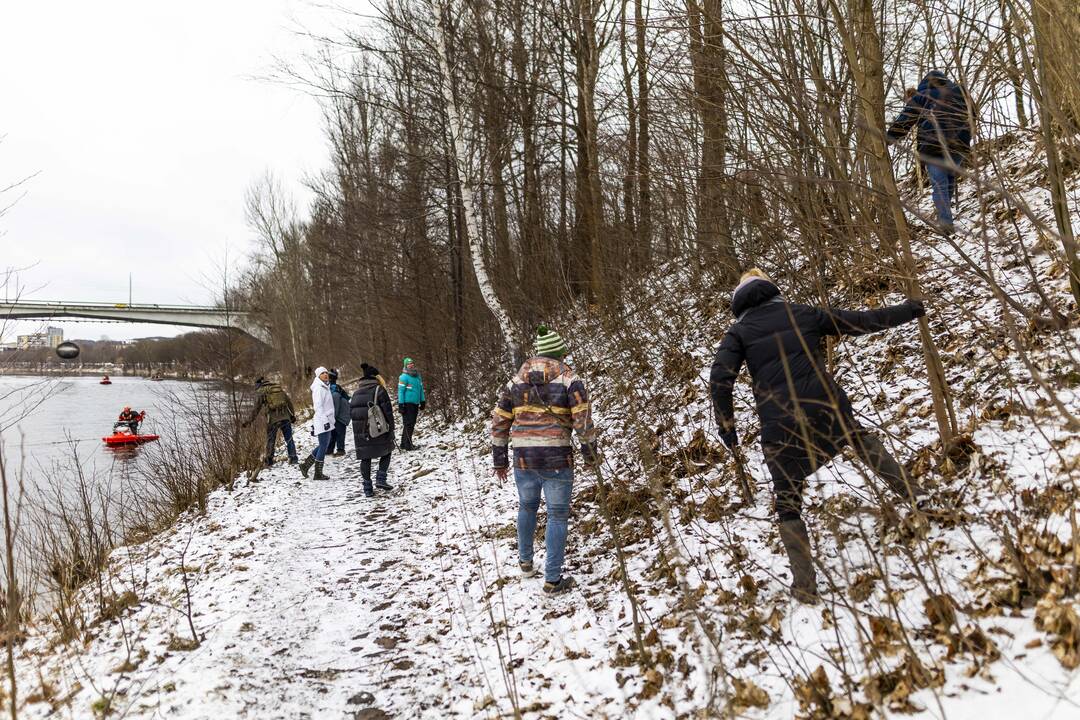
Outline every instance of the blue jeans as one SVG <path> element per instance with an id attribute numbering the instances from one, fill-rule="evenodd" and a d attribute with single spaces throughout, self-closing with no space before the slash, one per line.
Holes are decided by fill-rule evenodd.
<path id="1" fill-rule="evenodd" d="M 956 166 L 947 159 L 941 158 L 927 159 L 926 167 L 932 188 L 932 197 L 939 223 L 945 226 L 953 225 L 952 203 L 956 193 Z"/>
<path id="2" fill-rule="evenodd" d="M 514 474 L 519 496 L 517 527 L 519 560 L 523 563 L 532 562 L 534 539 L 537 522 L 537 515 L 542 490 L 547 508 L 547 520 L 545 538 L 545 581 L 556 582 L 560 580 L 565 553 L 573 476 L 572 468 L 553 470 L 526 470 L 515 468 Z"/>
<path id="3" fill-rule="evenodd" d="M 318 462 L 324 461 L 325 456 L 329 447 L 334 434 L 333 430 L 328 430 L 317 435 L 319 445 L 311 451 L 311 456 Z"/>

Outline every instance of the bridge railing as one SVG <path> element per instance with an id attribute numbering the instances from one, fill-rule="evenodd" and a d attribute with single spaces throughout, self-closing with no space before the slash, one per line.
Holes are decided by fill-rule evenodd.
<path id="1" fill-rule="evenodd" d="M 159 310 L 222 313 L 230 312 L 236 314 L 244 314 L 242 310 L 231 310 L 218 306 L 203 306 L 172 304 L 144 303 L 71 302 L 59 301 L 0 301 L 0 309 L 22 309 L 26 310 L 70 308 L 119 309 L 142 310 Z"/>

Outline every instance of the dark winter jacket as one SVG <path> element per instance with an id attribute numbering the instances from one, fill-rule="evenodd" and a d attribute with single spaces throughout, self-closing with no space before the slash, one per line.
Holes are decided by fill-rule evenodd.
<path id="1" fill-rule="evenodd" d="M 264 382 L 258 386 L 256 403 L 248 419 L 248 423 L 253 422 L 260 412 L 266 410 L 268 425 L 276 425 L 282 423 L 295 421 L 295 412 L 292 401 L 278 383 Z"/>
<path id="2" fill-rule="evenodd" d="M 379 458 L 390 453 L 394 448 L 394 429 L 393 410 L 388 393 L 375 377 L 365 377 L 360 382 L 350 401 L 350 406 L 355 445 L 357 450 L 357 457 L 361 459 L 370 459 Z M 389 431 L 376 438 L 368 437 L 368 417 L 369 405 L 372 401 L 378 406 L 389 425 Z"/>
<path id="3" fill-rule="evenodd" d="M 958 164 L 964 162 L 970 151 L 971 135 L 965 91 L 939 71 L 932 71 L 921 81 L 915 93 L 888 129 L 888 137 L 893 140 L 900 140 L 917 124 L 917 148 L 920 155 L 932 159 L 949 157 Z"/>
<path id="4" fill-rule="evenodd" d="M 850 400 L 827 371 L 821 348 L 825 336 L 861 335 L 900 325 L 916 318 L 916 307 L 910 302 L 876 310 L 860 312 L 818 308 L 782 301 L 778 287 L 768 280 L 756 279 L 737 290 L 733 298 L 732 311 L 739 320 L 727 330 L 711 366 L 710 389 L 715 415 L 722 432 L 734 432 L 732 389 L 745 360 L 750 372 L 753 391 L 761 423 L 762 444 L 778 443 L 802 447 L 809 431 L 813 447 L 829 458 L 847 443 L 846 434 L 856 427 Z"/>
<path id="5" fill-rule="evenodd" d="M 350 400 L 350 393 L 335 382 L 331 382 L 330 387 L 331 393 L 334 400 L 335 410 L 335 417 L 336 423 L 348 425 L 351 419 Z"/>

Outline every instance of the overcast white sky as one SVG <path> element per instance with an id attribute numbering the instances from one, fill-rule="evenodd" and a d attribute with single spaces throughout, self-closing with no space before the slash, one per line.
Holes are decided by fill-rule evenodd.
<path id="1" fill-rule="evenodd" d="M 302 92 L 254 78 L 270 74 L 274 57 L 299 58 L 313 43 L 295 32 L 302 28 L 324 33 L 342 17 L 319 10 L 305 0 L 190 0 L 181 3 L 138 0 L 0 2 L 0 187 L 36 173 L 19 191 L 26 194 L 0 220 L 0 268 L 33 266 L 19 277 L 35 300 L 127 301 L 129 271 L 134 275 L 134 302 L 203 304 L 213 300 L 207 278 L 218 277 L 226 256 L 237 262 L 251 249 L 243 204 L 245 190 L 270 169 L 304 202 L 303 176 L 319 171 L 327 157 L 317 102 Z M 183 329 L 157 325 L 77 323 L 62 319 L 66 337 L 117 338 L 176 334 Z M 9 324 L 4 338 L 41 327 L 42 323 Z M 13 199 L 10 193 L 0 199 L 1 208 Z"/>

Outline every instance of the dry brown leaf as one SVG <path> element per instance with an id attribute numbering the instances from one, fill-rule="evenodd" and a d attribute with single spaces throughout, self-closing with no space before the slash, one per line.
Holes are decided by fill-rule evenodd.
<path id="1" fill-rule="evenodd" d="M 733 682 L 735 693 L 731 702 L 733 710 L 737 713 L 750 708 L 756 708 L 763 709 L 769 707 L 770 699 L 765 691 L 750 680 L 735 678 Z"/>

